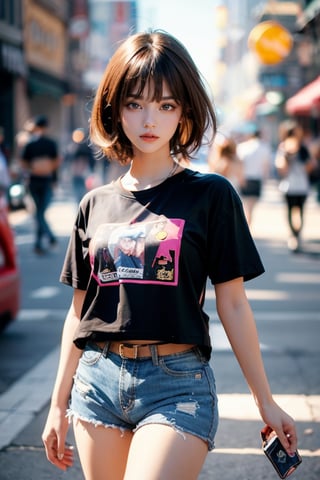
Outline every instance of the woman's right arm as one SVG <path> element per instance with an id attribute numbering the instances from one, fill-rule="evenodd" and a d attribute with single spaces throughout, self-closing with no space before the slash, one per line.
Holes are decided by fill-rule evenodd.
<path id="1" fill-rule="evenodd" d="M 48 460 L 59 468 L 63 470 L 72 465 L 73 461 L 72 449 L 65 447 L 65 442 L 69 424 L 66 415 L 69 400 L 73 382 L 73 378 L 82 352 L 74 345 L 73 340 L 75 332 L 79 325 L 81 311 L 86 291 L 75 289 L 72 302 L 65 321 L 62 335 L 60 359 L 51 400 L 51 404 L 45 427 L 42 435 L 42 439 L 45 446 L 46 453 Z"/>

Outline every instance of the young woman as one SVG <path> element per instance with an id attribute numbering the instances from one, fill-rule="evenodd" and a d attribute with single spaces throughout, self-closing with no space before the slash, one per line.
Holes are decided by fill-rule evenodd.
<path id="1" fill-rule="evenodd" d="M 281 180 L 279 186 L 280 190 L 283 194 L 287 209 L 287 217 L 289 229 L 291 234 L 288 240 L 288 249 L 294 252 L 299 252 L 301 249 L 301 236 L 303 228 L 305 203 L 309 194 L 310 188 L 309 176 L 316 166 L 315 159 L 311 156 L 308 148 L 303 142 L 303 130 L 295 121 L 287 120 L 280 125 L 279 134 L 281 140 L 276 153 L 275 164 Z"/>
<path id="2" fill-rule="evenodd" d="M 223 136 L 225 135 L 221 134 L 217 135 L 212 149 L 209 155 L 209 161 L 210 171 L 217 173 L 226 177 L 231 183 L 238 193 L 239 192 L 245 181 L 243 164 L 237 155 L 236 149 L 237 147 L 235 140 L 231 137 Z"/>
<path id="3" fill-rule="evenodd" d="M 218 313 L 253 394 L 264 421 L 276 431 L 289 453 L 295 450 L 297 442 L 294 422 L 273 400 L 262 362 L 254 319 L 242 283 L 262 273 L 263 267 L 251 237 L 239 198 L 229 181 L 215 174 L 203 174 L 181 167 L 176 157 L 185 159 L 200 146 L 204 132 L 217 126 L 214 111 L 193 61 L 182 45 L 167 33 L 157 32 L 132 35 L 121 45 L 109 62 L 96 95 L 91 118 L 91 137 L 107 157 L 123 162 L 131 162 L 129 170 L 115 182 L 91 191 L 82 199 L 61 275 L 61 281 L 74 287 L 74 296 L 64 327 L 60 362 L 43 439 L 48 459 L 62 470 L 72 465 L 72 450 L 65 445 L 68 421 L 72 419 L 76 442 L 86 480 L 197 479 L 208 451 L 213 449 L 218 420 L 214 375 L 209 363 L 211 351 L 207 314 L 203 310 L 206 285 L 208 276 L 215 288 Z"/>

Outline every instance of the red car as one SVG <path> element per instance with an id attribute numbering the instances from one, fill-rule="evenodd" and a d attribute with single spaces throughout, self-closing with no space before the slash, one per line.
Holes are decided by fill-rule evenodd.
<path id="1" fill-rule="evenodd" d="M 17 255 L 13 232 L 8 221 L 8 210 L 5 196 L 0 194 L 0 331 L 4 329 L 6 325 L 15 319 L 19 310 L 20 304 L 20 275 L 17 260 Z"/>

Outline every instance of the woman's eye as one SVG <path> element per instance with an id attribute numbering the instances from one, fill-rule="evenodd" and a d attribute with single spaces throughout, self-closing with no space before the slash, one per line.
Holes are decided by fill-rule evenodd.
<path id="1" fill-rule="evenodd" d="M 141 108 L 139 104 L 135 102 L 131 102 L 127 103 L 126 107 L 127 105 L 127 109 L 128 108 L 133 110 Z"/>
<path id="2" fill-rule="evenodd" d="M 170 104 L 163 104 L 161 107 L 162 110 L 170 111 L 174 109 L 175 107 L 174 105 Z"/>

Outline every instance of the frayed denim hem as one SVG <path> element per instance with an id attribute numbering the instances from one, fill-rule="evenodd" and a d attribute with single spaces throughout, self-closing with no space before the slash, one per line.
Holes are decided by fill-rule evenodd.
<path id="1" fill-rule="evenodd" d="M 89 418 L 87 418 L 78 414 L 71 409 L 68 409 L 66 413 L 66 418 L 68 419 L 69 423 L 70 424 L 71 424 L 73 420 L 78 421 L 87 422 L 85 423 L 91 424 L 97 427 L 104 426 L 102 427 L 108 428 L 119 429 L 121 433 L 121 436 L 123 436 L 125 432 L 129 431 L 130 433 L 132 430 L 112 424 L 106 424 L 99 420 L 93 420 Z"/>

